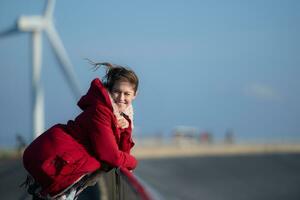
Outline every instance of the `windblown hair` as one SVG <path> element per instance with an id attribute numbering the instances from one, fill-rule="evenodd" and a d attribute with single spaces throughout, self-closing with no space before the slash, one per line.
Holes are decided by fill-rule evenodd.
<path id="1" fill-rule="evenodd" d="M 139 80 L 137 76 L 134 71 L 126 67 L 125 67 L 118 65 L 113 64 L 106 62 L 94 62 L 88 59 L 87 59 L 92 66 L 93 64 L 93 70 L 95 71 L 101 67 L 101 66 L 105 66 L 106 68 L 106 74 L 102 79 L 102 81 L 106 88 L 110 91 L 112 91 L 114 84 L 118 81 L 123 81 L 131 83 L 133 86 L 135 93 L 137 92 L 139 83 Z"/>

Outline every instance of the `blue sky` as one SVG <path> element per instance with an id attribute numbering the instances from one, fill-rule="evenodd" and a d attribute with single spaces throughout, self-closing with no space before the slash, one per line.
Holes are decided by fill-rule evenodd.
<path id="1" fill-rule="evenodd" d="M 106 61 L 129 66 L 137 72 L 141 82 L 139 95 L 135 103 L 137 134 L 146 135 L 161 132 L 169 135 L 173 128 L 180 125 L 190 126 L 198 128 L 199 132 L 207 130 L 212 132 L 216 138 L 222 138 L 227 129 L 232 128 L 238 138 L 250 140 L 292 139 L 300 139 L 300 92 L 299 88 L 300 82 L 300 38 L 300 1 L 292 0 L 217 1 L 105 1 L 91 0 L 83 2 L 78 0 L 68 1 L 57 0 L 55 11 L 55 24 L 73 64 L 84 94 L 89 86 L 91 80 L 101 74 L 101 72 L 92 72 L 84 57 L 99 61 Z M 22 33 L 0 39 L 0 54 L 1 64 L 0 83 L 1 93 L 0 104 L 1 108 L 0 117 L 0 147 L 13 145 L 16 132 L 21 133 L 28 141 L 30 137 L 30 97 L 31 39 L 29 33 Z M 46 127 L 72 119 L 80 112 L 72 95 L 61 73 L 57 62 L 46 37 L 43 38 L 43 63 L 42 76 L 45 93 Z M 29 0 L 25 1 L 9 0 L 1 0 L 0 5 L 0 32 L 13 26 L 20 15 L 43 14 L 45 0 Z"/>

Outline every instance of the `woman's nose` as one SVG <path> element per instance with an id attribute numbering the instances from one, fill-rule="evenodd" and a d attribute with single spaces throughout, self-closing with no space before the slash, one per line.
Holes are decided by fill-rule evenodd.
<path id="1" fill-rule="evenodd" d="M 120 101 L 124 101 L 125 97 L 124 94 L 120 93 L 118 96 L 118 98 Z"/>

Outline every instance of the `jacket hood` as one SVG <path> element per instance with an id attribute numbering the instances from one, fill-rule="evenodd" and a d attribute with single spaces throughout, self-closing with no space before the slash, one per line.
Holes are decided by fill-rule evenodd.
<path id="1" fill-rule="evenodd" d="M 77 105 L 83 110 L 87 109 L 88 107 L 98 105 L 96 104 L 101 104 L 109 108 L 113 113 L 116 117 L 118 119 L 122 117 L 122 114 L 125 114 L 131 121 L 131 125 L 132 129 L 134 127 L 133 123 L 134 113 L 132 105 L 128 106 L 128 108 L 124 111 L 121 114 L 118 109 L 116 104 L 113 102 L 112 98 L 107 90 L 104 86 L 100 79 L 96 78 L 91 83 L 91 85 L 86 95 L 82 96 L 80 100 L 78 101 Z"/>
<path id="2" fill-rule="evenodd" d="M 77 105 L 83 110 L 87 109 L 89 107 L 97 104 L 101 104 L 106 106 L 111 110 L 113 111 L 112 103 L 107 90 L 102 83 L 99 78 L 97 78 L 92 81 L 89 89 L 86 95 L 82 96 L 80 100 L 78 101 Z"/>

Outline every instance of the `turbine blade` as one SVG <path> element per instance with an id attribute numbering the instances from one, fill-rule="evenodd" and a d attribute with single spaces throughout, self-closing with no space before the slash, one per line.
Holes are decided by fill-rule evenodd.
<path id="1" fill-rule="evenodd" d="M 45 17 L 49 19 L 50 18 L 52 18 L 54 11 L 55 4 L 55 0 L 48 0 L 48 1 L 45 11 Z"/>
<path id="2" fill-rule="evenodd" d="M 14 26 L 10 28 L 0 32 L 0 38 L 2 38 L 18 34 L 20 33 L 19 28 L 18 30 L 17 26 Z"/>
<path id="3" fill-rule="evenodd" d="M 55 29 L 54 26 L 49 26 L 46 28 L 46 32 L 56 55 L 60 63 L 61 68 L 64 75 L 76 99 L 77 99 L 81 96 L 81 92 L 78 81 L 73 70 L 73 67 L 65 49 L 62 43 L 60 38 Z"/>

